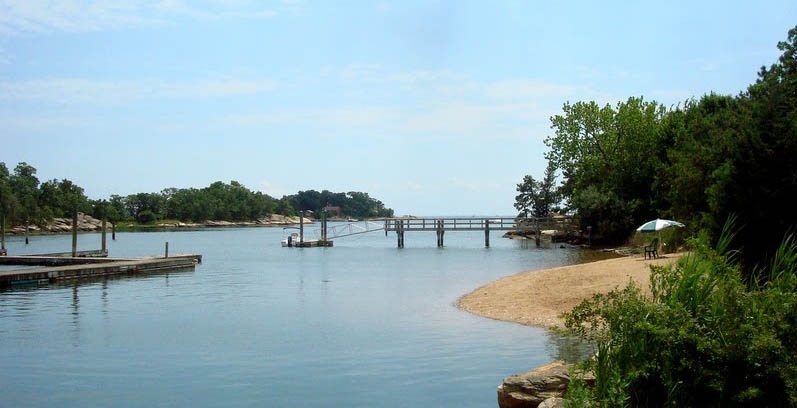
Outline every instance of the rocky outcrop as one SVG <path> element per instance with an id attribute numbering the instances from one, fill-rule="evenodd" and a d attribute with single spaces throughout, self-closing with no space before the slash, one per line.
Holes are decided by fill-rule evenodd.
<path id="1" fill-rule="evenodd" d="M 497 390 L 499 408 L 517 408 L 558 407 L 563 406 L 561 400 L 565 395 L 570 379 L 569 371 L 571 367 L 560 360 L 540 367 L 526 373 L 513 375 L 506 378 Z"/>
<path id="2" fill-rule="evenodd" d="M 248 227 L 271 226 L 275 226 L 296 225 L 300 223 L 300 217 L 296 216 L 289 216 L 274 214 L 268 217 L 259 219 L 255 221 L 207 221 L 196 223 L 187 223 L 183 222 L 169 223 L 160 223 L 156 226 L 167 228 L 201 228 L 208 227 L 212 228 L 223 227 Z M 304 224 L 311 224 L 315 221 L 306 217 L 302 219 Z"/>
<path id="3" fill-rule="evenodd" d="M 44 226 L 31 225 L 28 227 L 30 232 L 35 233 L 63 233 L 72 231 L 72 218 L 55 218 L 48 224 Z M 102 221 L 82 213 L 78 213 L 77 222 L 77 230 L 82 232 L 101 231 L 102 227 Z M 25 226 L 15 226 L 8 231 L 8 233 L 15 234 L 25 234 Z M 110 224 L 108 224 L 108 228 L 110 228 Z"/>

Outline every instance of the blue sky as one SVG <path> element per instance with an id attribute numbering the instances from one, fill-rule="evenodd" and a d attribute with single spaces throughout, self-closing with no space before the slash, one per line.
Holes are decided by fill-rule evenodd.
<path id="1" fill-rule="evenodd" d="M 241 0 L 163 1 L 0 0 L 0 159 L 11 169 L 21 160 L 36 166 L 40 180 L 68 178 L 84 188 L 90 199 L 172 188 L 203 187 L 215 181 L 235 181 L 277 197 L 300 190 L 365 191 L 402 214 L 513 214 L 515 187 L 526 173 L 539 178 L 545 168 L 543 139 L 551 133 L 549 118 L 567 101 L 592 100 L 610 104 L 637 95 L 669 106 L 706 93 L 737 94 L 755 80 L 758 69 L 775 61 L 779 55 L 776 45 L 797 22 L 797 1 L 556 2 L 528 1 L 260 1 Z"/>

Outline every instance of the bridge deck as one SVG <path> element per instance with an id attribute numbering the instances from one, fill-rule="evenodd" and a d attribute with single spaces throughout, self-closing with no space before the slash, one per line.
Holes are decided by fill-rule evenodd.
<path id="1" fill-rule="evenodd" d="M 508 230 L 536 230 L 563 229 L 571 224 L 571 218 L 525 218 L 519 219 L 512 217 L 452 217 L 448 218 L 398 218 L 385 220 L 385 230 L 390 231 L 461 231 Z"/>

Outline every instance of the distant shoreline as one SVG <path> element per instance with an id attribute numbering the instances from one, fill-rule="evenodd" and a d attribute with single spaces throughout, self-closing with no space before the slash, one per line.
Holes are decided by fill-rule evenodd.
<path id="1" fill-rule="evenodd" d="M 297 226 L 301 223 L 299 217 L 276 215 L 269 218 L 250 221 L 207 221 L 195 223 L 190 223 L 175 221 L 162 222 L 153 224 L 137 224 L 126 221 L 117 222 L 115 228 L 116 232 L 137 231 L 197 230 L 212 228 L 261 227 L 284 227 Z M 72 233 L 72 219 L 56 218 L 44 227 L 31 224 L 27 235 L 54 235 Z M 79 212 L 78 219 L 78 233 L 102 232 L 102 221 Z M 25 227 L 17 225 L 5 231 L 6 236 L 20 236 L 25 234 Z M 304 224 L 311 225 L 317 221 L 304 217 Z M 111 231 L 113 227 L 109 220 L 106 224 L 106 231 Z"/>
<path id="2" fill-rule="evenodd" d="M 645 295 L 650 295 L 650 265 L 664 265 L 677 261 L 684 253 L 677 253 L 651 260 L 638 255 L 546 269 L 524 272 L 502 278 L 482 286 L 463 296 L 457 302 L 457 307 L 463 310 L 483 317 L 525 325 L 549 328 L 564 328 L 564 323 L 560 316 L 596 293 L 606 293 L 614 289 L 623 288 L 631 281 L 635 282 Z"/>

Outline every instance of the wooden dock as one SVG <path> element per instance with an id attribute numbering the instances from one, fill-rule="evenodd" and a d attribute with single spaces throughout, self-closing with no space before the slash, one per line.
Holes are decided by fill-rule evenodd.
<path id="1" fill-rule="evenodd" d="M 538 234 L 543 230 L 566 230 L 571 227 L 572 219 L 568 217 L 522 218 L 509 217 L 445 217 L 441 218 L 393 218 L 384 220 L 384 228 L 386 232 L 392 231 L 397 233 L 397 244 L 399 248 L 404 248 L 404 233 L 411 231 L 436 231 L 438 248 L 443 246 L 445 232 L 452 231 L 484 231 L 485 241 L 485 247 L 490 247 L 490 231 L 498 230 L 503 231 L 533 231 Z"/>
<path id="2" fill-rule="evenodd" d="M 0 287 L 4 287 L 21 284 L 50 283 L 101 277 L 123 275 L 130 275 L 160 271 L 194 268 L 197 263 L 201 263 L 202 255 L 178 255 L 166 257 L 132 259 L 116 258 L 50 257 L 42 256 L 1 256 L 0 261 L 5 265 L 41 265 L 37 267 L 4 271 L 0 271 Z M 59 265 L 57 266 L 42 266 L 44 265 Z"/>

